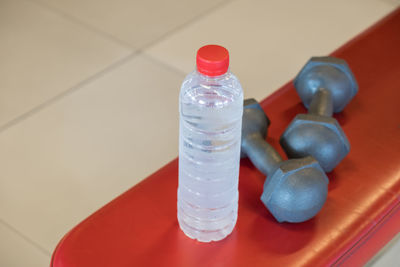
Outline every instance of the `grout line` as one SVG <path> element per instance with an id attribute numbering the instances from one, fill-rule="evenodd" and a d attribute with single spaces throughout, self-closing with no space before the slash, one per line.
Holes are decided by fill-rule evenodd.
<path id="1" fill-rule="evenodd" d="M 166 62 L 157 57 L 156 57 L 144 51 L 153 46 L 164 40 L 169 36 L 174 34 L 200 20 L 204 17 L 214 12 L 236 0 L 225 0 L 205 10 L 196 16 L 184 23 L 167 32 L 154 40 L 144 45 L 138 49 L 138 53 L 158 64 L 180 74 L 186 77 L 187 73 L 181 70 L 174 65 Z"/>
<path id="2" fill-rule="evenodd" d="M 0 224 L 1 224 L 14 233 L 30 244 L 44 254 L 49 257 L 51 257 L 51 254 L 53 254 L 39 244 L 32 240 L 21 232 L 6 222 L 2 219 L 0 219 Z"/>
<path id="3" fill-rule="evenodd" d="M 156 57 L 152 56 L 152 55 L 142 51 L 140 51 L 140 55 L 154 62 L 155 64 L 160 65 L 165 68 L 177 73 L 185 77 L 188 73 L 186 73 L 178 68 L 171 64 L 169 64 Z"/>
<path id="4" fill-rule="evenodd" d="M 90 24 L 83 21 L 78 18 L 50 5 L 43 2 L 39 0 L 29 0 L 34 3 L 35 3 L 43 8 L 55 13 L 68 20 L 78 25 L 83 27 L 92 32 L 97 34 L 126 48 L 132 50 L 136 50 L 140 54 L 144 54 L 144 50 L 164 40 L 169 36 L 198 21 L 209 14 L 215 12 L 221 8 L 237 0 L 224 0 L 217 4 L 207 9 L 185 22 L 166 32 L 159 37 L 138 48 L 136 48 L 132 45 L 126 41 L 122 40 L 111 34 L 101 30 Z M 146 54 L 148 58 L 152 58 L 153 60 L 167 68 L 172 69 L 176 71 L 185 75 L 181 70 L 172 65 L 157 59 L 151 55 L 151 57 Z"/>
<path id="5" fill-rule="evenodd" d="M 129 50 L 138 50 L 134 46 L 127 42 L 118 38 L 113 35 L 103 31 L 90 24 L 83 21 L 61 10 L 43 2 L 39 0 L 25 0 L 31 2 L 47 10 L 60 16 L 65 19 L 82 27 L 92 32 L 93 33 L 97 34 L 108 40 L 118 44 Z"/>
<path id="6" fill-rule="evenodd" d="M 79 25 L 91 31 L 100 35 L 109 40 L 117 43 L 126 48 L 133 49 L 143 50 L 163 40 L 168 36 L 173 34 L 199 20 L 208 14 L 212 13 L 226 5 L 237 0 L 224 0 L 217 4 L 207 9 L 185 22 L 166 32 L 159 37 L 138 48 L 136 48 L 131 44 L 125 41 L 92 25 L 83 21 L 78 18 L 63 11 L 39 0 L 25 0 L 35 3 L 39 6 L 55 13 L 66 19 Z"/>
<path id="7" fill-rule="evenodd" d="M 152 41 L 151 41 L 139 48 L 140 52 L 162 41 L 168 37 L 169 36 L 179 31 L 188 26 L 189 26 L 198 21 L 209 14 L 216 12 L 216 11 L 234 1 L 236 0 L 225 0 L 205 10 L 199 14 L 190 19 L 186 22 L 179 25 L 171 30 L 168 31 Z"/>
<path id="8" fill-rule="evenodd" d="M 138 55 L 138 52 L 132 52 L 126 56 L 107 66 L 105 68 L 83 80 L 70 88 L 56 95 L 42 103 L 22 114 L 0 126 L 0 133 L 17 124 L 21 122 L 44 109 L 49 106 L 57 102 L 63 98 L 77 91 L 81 88 L 95 80 L 105 75 L 111 71 L 125 64 L 133 58 Z"/>

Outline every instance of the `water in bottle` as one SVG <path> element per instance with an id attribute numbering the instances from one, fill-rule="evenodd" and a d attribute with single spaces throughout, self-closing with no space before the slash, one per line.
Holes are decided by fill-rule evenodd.
<path id="1" fill-rule="evenodd" d="M 217 45 L 208 45 L 198 49 L 196 62 L 198 67 L 185 78 L 181 88 L 180 97 L 179 180 L 177 209 L 180 228 L 188 236 L 203 242 L 217 241 L 222 239 L 231 233 L 236 223 L 238 210 L 238 184 L 240 153 L 242 115 L 243 111 L 243 91 L 238 79 L 229 70 L 229 52 L 224 48 Z"/>

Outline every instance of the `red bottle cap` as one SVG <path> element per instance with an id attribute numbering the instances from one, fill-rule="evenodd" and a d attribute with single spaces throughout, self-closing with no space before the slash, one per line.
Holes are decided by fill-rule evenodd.
<path id="1" fill-rule="evenodd" d="M 229 53 L 227 49 L 221 46 L 217 45 L 207 45 L 202 47 L 198 50 L 196 60 L 197 66 L 197 70 L 202 74 L 209 76 L 218 76 L 226 73 L 228 69 L 229 65 Z"/>

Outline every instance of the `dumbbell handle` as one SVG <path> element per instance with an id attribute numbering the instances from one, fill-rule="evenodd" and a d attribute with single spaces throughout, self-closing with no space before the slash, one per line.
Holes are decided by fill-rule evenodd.
<path id="1" fill-rule="evenodd" d="M 332 95 L 330 91 L 324 88 L 319 88 L 315 94 L 314 94 L 309 107 L 308 112 L 309 114 L 325 116 L 331 117 L 333 113 L 333 100 Z"/>
<path id="2" fill-rule="evenodd" d="M 251 161 L 264 175 L 268 176 L 268 174 L 272 173 L 282 160 L 282 159 L 275 149 L 269 144 L 265 141 L 262 135 L 257 133 L 253 133 L 255 134 L 250 135 L 243 141 L 242 148 Z"/>

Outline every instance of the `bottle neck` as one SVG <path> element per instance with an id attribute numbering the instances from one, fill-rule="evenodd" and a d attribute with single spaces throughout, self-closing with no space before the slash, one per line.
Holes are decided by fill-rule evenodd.
<path id="1" fill-rule="evenodd" d="M 216 81 L 225 79 L 230 75 L 230 71 L 228 68 L 227 72 L 221 75 L 215 76 L 210 76 L 200 73 L 197 69 L 197 67 L 195 71 L 197 75 L 202 77 L 204 79 L 208 81 Z"/>

